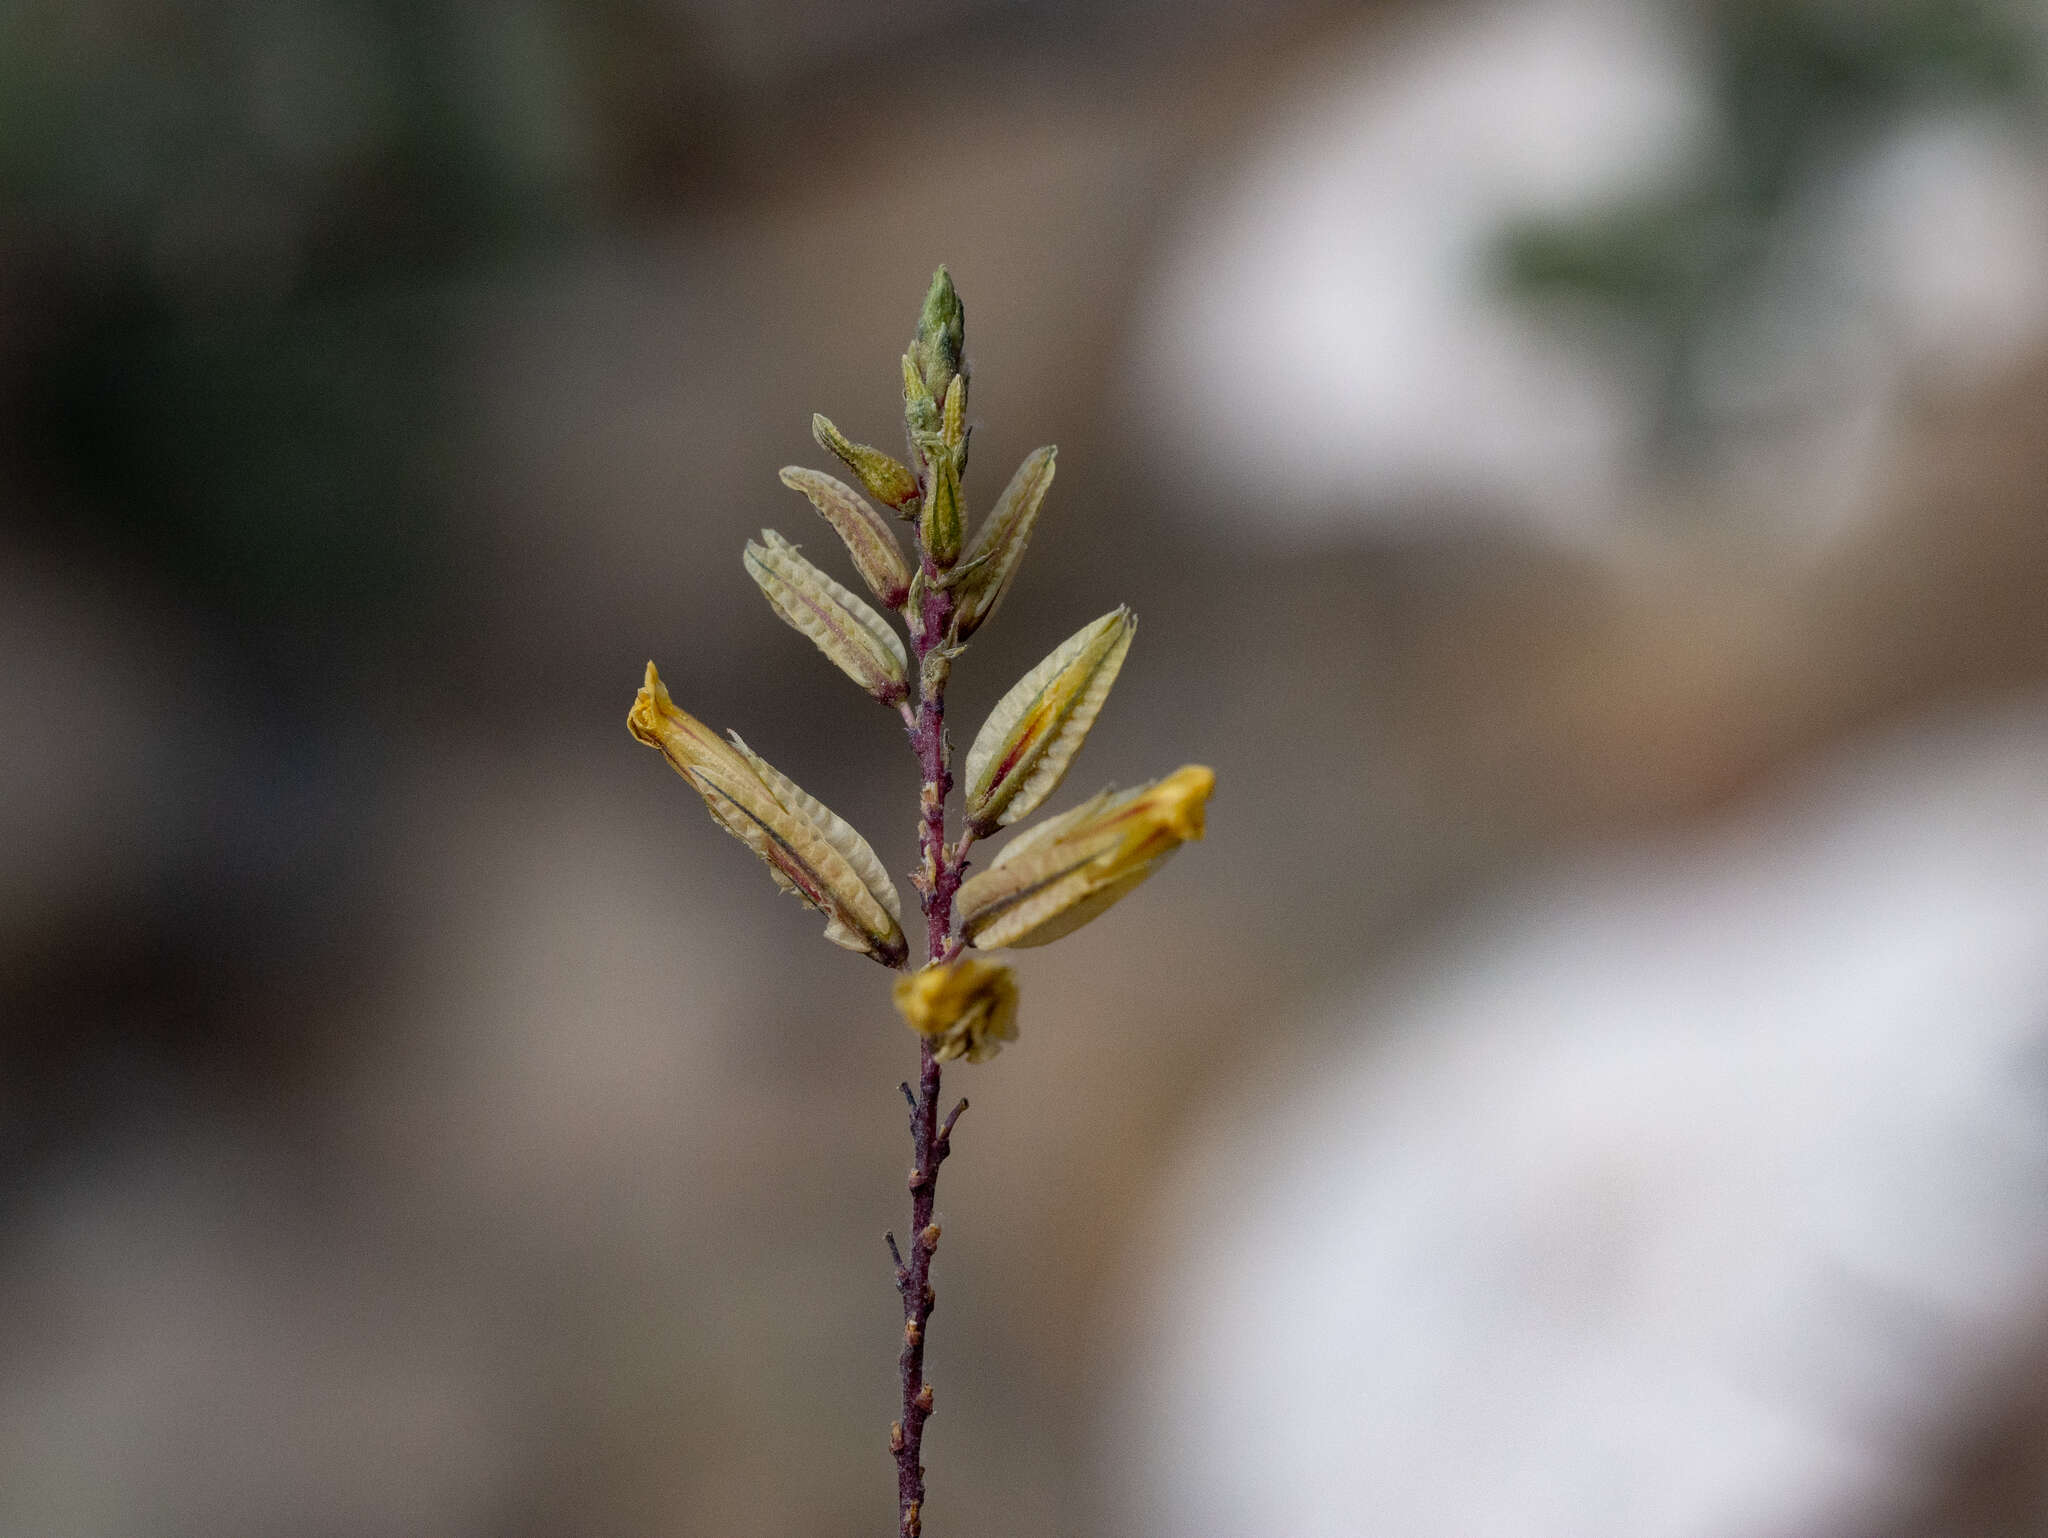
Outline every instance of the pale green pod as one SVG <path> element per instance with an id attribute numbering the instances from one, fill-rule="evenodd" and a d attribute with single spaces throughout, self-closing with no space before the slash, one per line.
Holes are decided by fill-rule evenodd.
<path id="1" fill-rule="evenodd" d="M 782 483 L 804 494 L 844 542 L 854 565 L 871 591 L 887 608 L 900 609 L 906 600 L 913 570 L 887 520 L 853 488 L 822 472 L 791 466 L 780 471 Z"/>
<path id="2" fill-rule="evenodd" d="M 628 718 L 634 738 L 658 750 L 698 793 L 715 819 L 765 861 L 775 882 L 827 917 L 825 936 L 840 946 L 862 952 L 891 967 L 901 966 L 907 955 L 899 898 L 871 847 L 858 833 L 737 741 L 729 745 L 674 704 L 651 661 Z"/>
<path id="3" fill-rule="evenodd" d="M 966 809 L 970 826 L 980 835 L 1028 816 L 1057 788 L 1081 748 L 1123 664 L 1136 628 L 1135 615 L 1122 606 L 1079 630 L 1020 680 L 995 707 L 975 738 L 966 761 Z"/>
<path id="4" fill-rule="evenodd" d="M 1214 787 L 1214 773 L 1204 766 L 1189 765 L 1156 782 L 1121 793 L 1103 792 L 1076 808 L 1021 833 L 998 854 L 988 869 L 965 881 L 956 895 L 956 910 L 969 943 L 980 949 L 1032 947 L 1058 939 L 1094 918 L 1155 873 L 1184 842 L 1204 836 L 1206 802 Z"/>
<path id="5" fill-rule="evenodd" d="M 774 530 L 763 530 L 762 542 L 746 545 L 745 567 L 781 618 L 815 643 L 823 654 L 877 700 L 892 706 L 908 695 L 908 658 L 901 639 L 872 607 L 803 557 L 796 547 Z"/>
<path id="6" fill-rule="evenodd" d="M 991 617 L 1002 600 L 1023 557 L 1056 470 L 1057 447 L 1047 445 L 1033 452 L 1021 463 L 987 517 L 982 522 L 964 556 L 956 594 L 956 637 L 964 641 Z"/>

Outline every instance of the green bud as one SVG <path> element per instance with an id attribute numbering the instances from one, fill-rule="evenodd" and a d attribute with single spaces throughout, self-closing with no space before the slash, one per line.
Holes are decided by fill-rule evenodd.
<path id="1" fill-rule="evenodd" d="M 929 435 L 939 430 L 941 417 L 938 404 L 926 387 L 912 354 L 906 353 L 902 358 L 905 413 L 906 422 L 913 438 Z"/>
<path id="2" fill-rule="evenodd" d="M 943 400 L 950 384 L 960 370 L 964 341 L 964 308 L 946 268 L 941 265 L 934 274 L 922 308 L 911 353 L 928 392 L 934 401 Z"/>
<path id="3" fill-rule="evenodd" d="M 949 449 L 956 449 L 965 441 L 965 416 L 967 377 L 963 374 L 956 374 L 949 385 L 944 398 L 941 429 L 944 442 Z"/>
<path id="4" fill-rule="evenodd" d="M 813 435 L 821 447 L 840 458 L 873 496 L 893 509 L 902 511 L 915 505 L 918 494 L 917 481 L 909 469 L 882 451 L 848 440 L 824 415 L 813 416 Z"/>
<path id="5" fill-rule="evenodd" d="M 942 450 L 931 456 L 928 465 L 930 484 L 920 514 L 920 542 L 936 568 L 941 571 L 949 570 L 959 559 L 964 541 L 964 517 L 958 468 L 950 455 Z"/>

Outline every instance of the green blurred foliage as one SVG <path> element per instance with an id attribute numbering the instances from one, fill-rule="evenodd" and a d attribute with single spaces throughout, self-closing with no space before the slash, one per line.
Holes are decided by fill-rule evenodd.
<path id="1" fill-rule="evenodd" d="M 1799 210 L 1848 171 L 1887 134 L 1921 113 L 1956 109 L 2006 112 L 2033 123 L 2043 100 L 2041 19 L 2028 10 L 1990 0 L 1724 0 L 1697 10 L 1715 131 L 1679 177 L 1653 191 L 1569 219 L 1524 221 L 1505 233 L 1499 254 L 1510 291 L 1530 300 L 1567 299 L 1589 303 L 1622 323 L 1657 359 L 1664 446 L 1682 449 L 1703 429 L 1701 353 L 1718 323 L 1765 301 L 1785 259 Z"/>
<path id="2" fill-rule="evenodd" d="M 623 80 L 615 65 L 647 18 L 631 6 L 532 0 L 494 7 L 398 0 L 27 0 L 0 10 L 0 265 L 19 297 L 6 380 L 22 471 L 47 504 L 161 571 L 232 629 L 370 634 L 365 618 L 388 623 L 428 577 L 436 521 L 448 493 L 437 448 L 451 411 L 444 366 L 461 314 L 459 280 L 598 222 L 604 206 L 603 167 L 633 160 L 649 97 L 672 97 L 689 52 L 671 38 L 669 75 Z"/>

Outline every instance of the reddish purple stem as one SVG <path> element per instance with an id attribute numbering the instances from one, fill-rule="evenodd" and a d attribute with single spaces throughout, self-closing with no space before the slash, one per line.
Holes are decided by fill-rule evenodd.
<path id="1" fill-rule="evenodd" d="M 892 1428 L 891 1444 L 898 1466 L 899 1538 L 919 1538 L 925 1491 L 921 1453 L 923 1429 L 934 1404 L 923 1370 L 926 1334 L 936 1298 L 928 1278 L 939 1234 L 934 1222 L 937 1174 L 950 1149 L 950 1133 L 966 1103 L 963 1099 L 941 1125 L 937 1111 L 942 1069 L 929 1038 L 921 1038 L 919 1081 L 911 1112 L 914 1165 L 909 1178 L 913 1218 L 908 1246 L 895 1275 L 904 1306 L 905 1329 L 899 1362 L 902 1394 L 902 1416 Z M 910 735 L 922 772 L 920 839 L 922 860 L 917 882 L 927 926 L 927 959 L 936 963 L 952 955 L 952 904 L 963 874 L 965 847 L 949 851 L 946 841 L 946 800 L 952 787 L 944 723 L 945 662 L 927 669 L 926 657 L 946 641 L 955 602 L 927 558 L 924 564 L 926 588 L 911 643 L 920 669 L 921 693 Z"/>

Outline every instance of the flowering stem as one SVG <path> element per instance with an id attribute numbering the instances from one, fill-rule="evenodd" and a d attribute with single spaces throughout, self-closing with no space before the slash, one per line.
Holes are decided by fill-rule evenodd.
<path id="1" fill-rule="evenodd" d="M 932 1392 L 923 1375 L 925 1336 L 936 1298 L 928 1277 L 940 1230 L 934 1220 L 938 1170 L 950 1151 L 950 1135 L 966 1100 L 940 1123 L 937 1112 L 943 1074 L 931 1038 L 921 1038 L 918 1090 L 910 1108 L 914 1163 L 909 1179 L 913 1207 L 909 1249 L 897 1266 L 896 1281 L 903 1302 L 905 1323 L 900 1362 L 902 1417 L 892 1426 L 891 1445 L 897 1462 L 900 1538 L 919 1538 L 925 1490 L 921 1451 L 923 1428 L 933 1406 Z M 926 590 L 912 629 L 912 647 L 919 666 L 920 696 L 910 735 L 922 772 L 920 839 L 922 860 L 916 880 L 927 924 L 927 960 L 940 963 L 957 950 L 952 935 L 952 903 L 963 873 L 968 840 L 949 850 L 946 840 L 946 802 L 952 783 L 944 725 L 945 687 L 951 663 L 944 650 L 955 600 L 925 557 Z"/>

